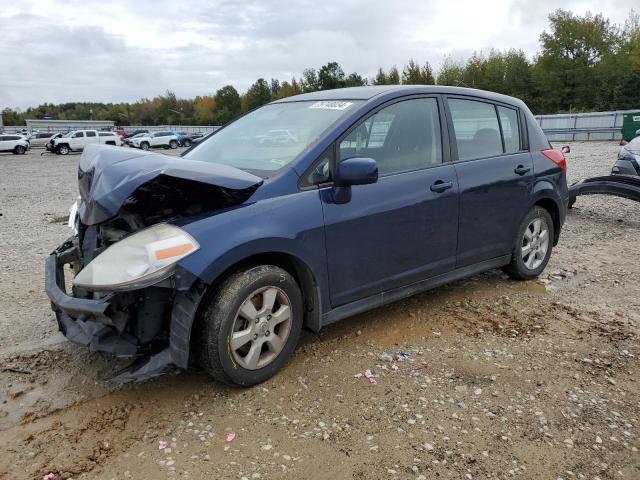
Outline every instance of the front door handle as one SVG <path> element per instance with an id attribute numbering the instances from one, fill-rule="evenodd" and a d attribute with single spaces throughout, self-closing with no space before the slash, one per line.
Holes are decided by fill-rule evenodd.
<path id="1" fill-rule="evenodd" d="M 526 167 L 522 165 L 518 165 L 515 169 L 514 172 L 519 175 L 523 175 L 530 171 L 531 169 L 530 167 Z"/>
<path id="2" fill-rule="evenodd" d="M 438 180 L 432 184 L 430 188 L 432 192 L 441 193 L 453 187 L 453 182 L 445 182 L 441 180 Z"/>

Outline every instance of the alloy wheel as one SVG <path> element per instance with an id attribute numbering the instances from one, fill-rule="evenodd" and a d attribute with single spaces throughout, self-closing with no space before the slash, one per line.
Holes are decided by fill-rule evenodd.
<path id="1" fill-rule="evenodd" d="M 545 258 L 549 247 L 549 228 L 544 218 L 535 218 L 530 223 L 525 230 L 522 241 L 521 254 L 523 262 L 527 269 L 531 270 L 535 270 L 541 265 Z"/>
<path id="2" fill-rule="evenodd" d="M 234 361 L 244 368 L 250 370 L 260 369 L 272 362 L 283 350 L 290 332 L 292 324 L 292 315 L 290 299 L 282 289 L 274 286 L 267 286 L 259 289 L 250 294 L 243 302 L 236 314 L 229 342 Z"/>

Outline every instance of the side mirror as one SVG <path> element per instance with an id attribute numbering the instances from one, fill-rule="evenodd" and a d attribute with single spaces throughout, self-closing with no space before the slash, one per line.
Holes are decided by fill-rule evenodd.
<path id="1" fill-rule="evenodd" d="M 362 185 L 376 183 L 378 179 L 378 168 L 375 160 L 371 158 L 354 157 L 344 160 L 338 164 L 334 184 L 339 187 L 346 187 L 354 185 Z"/>
<path id="2" fill-rule="evenodd" d="M 564 154 L 570 153 L 571 151 L 570 146 L 568 145 L 566 145 L 561 148 L 561 152 Z"/>

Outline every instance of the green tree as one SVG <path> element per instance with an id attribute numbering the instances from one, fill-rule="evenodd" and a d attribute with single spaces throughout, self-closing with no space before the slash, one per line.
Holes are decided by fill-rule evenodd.
<path id="1" fill-rule="evenodd" d="M 437 78 L 437 85 L 455 86 L 459 86 L 463 84 L 464 67 L 450 56 L 444 57 L 443 63 L 439 71 Z"/>
<path id="2" fill-rule="evenodd" d="M 582 110 L 593 109 L 598 102 L 598 89 L 607 88 L 603 81 L 605 77 L 601 68 L 605 60 L 615 54 L 619 46 L 619 30 L 600 14 L 594 16 L 588 12 L 584 17 L 576 16 L 572 12 L 559 9 L 549 16 L 550 32 L 545 31 L 540 35 L 541 49 L 534 68 L 535 79 L 540 89 L 545 92 L 545 98 L 541 105 L 545 111 L 566 111 L 573 107 Z"/>
<path id="3" fill-rule="evenodd" d="M 317 74 L 315 69 L 311 68 L 306 68 L 308 69 L 303 70 L 302 78 L 300 80 L 300 84 L 301 88 L 304 93 L 316 91 L 319 89 L 319 83 Z"/>
<path id="4" fill-rule="evenodd" d="M 237 116 L 241 111 L 241 99 L 239 94 L 233 86 L 227 85 L 216 91 L 214 99 L 216 108 L 215 113 L 216 113 L 215 117 L 216 123 L 225 124 Z"/>
<path id="5" fill-rule="evenodd" d="M 330 62 L 320 68 L 318 75 L 318 90 L 326 90 L 340 88 L 344 87 L 345 83 L 345 76 L 344 72 L 337 62 Z"/>
<path id="6" fill-rule="evenodd" d="M 412 59 L 410 59 L 407 65 L 403 68 L 402 77 L 402 84 L 425 85 L 433 85 L 435 82 L 432 69 L 427 61 L 423 67 L 421 67 Z"/>
<path id="7" fill-rule="evenodd" d="M 388 80 L 386 74 L 382 68 L 379 68 L 377 73 L 373 81 L 374 86 L 375 85 L 384 85 L 388 84 Z"/>
<path id="8" fill-rule="evenodd" d="M 251 110 L 265 104 L 270 102 L 272 97 L 271 94 L 271 88 L 268 82 L 262 78 L 259 78 L 248 90 L 245 96 L 246 102 L 247 110 Z"/>

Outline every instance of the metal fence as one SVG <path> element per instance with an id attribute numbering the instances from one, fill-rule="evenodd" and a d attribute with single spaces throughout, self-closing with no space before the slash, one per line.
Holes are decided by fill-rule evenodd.
<path id="1" fill-rule="evenodd" d="M 637 112 L 639 110 L 625 110 L 623 111 L 617 111 L 586 113 L 547 115 L 540 115 L 534 116 L 550 141 L 603 141 L 620 140 L 622 136 L 623 113 Z"/>

